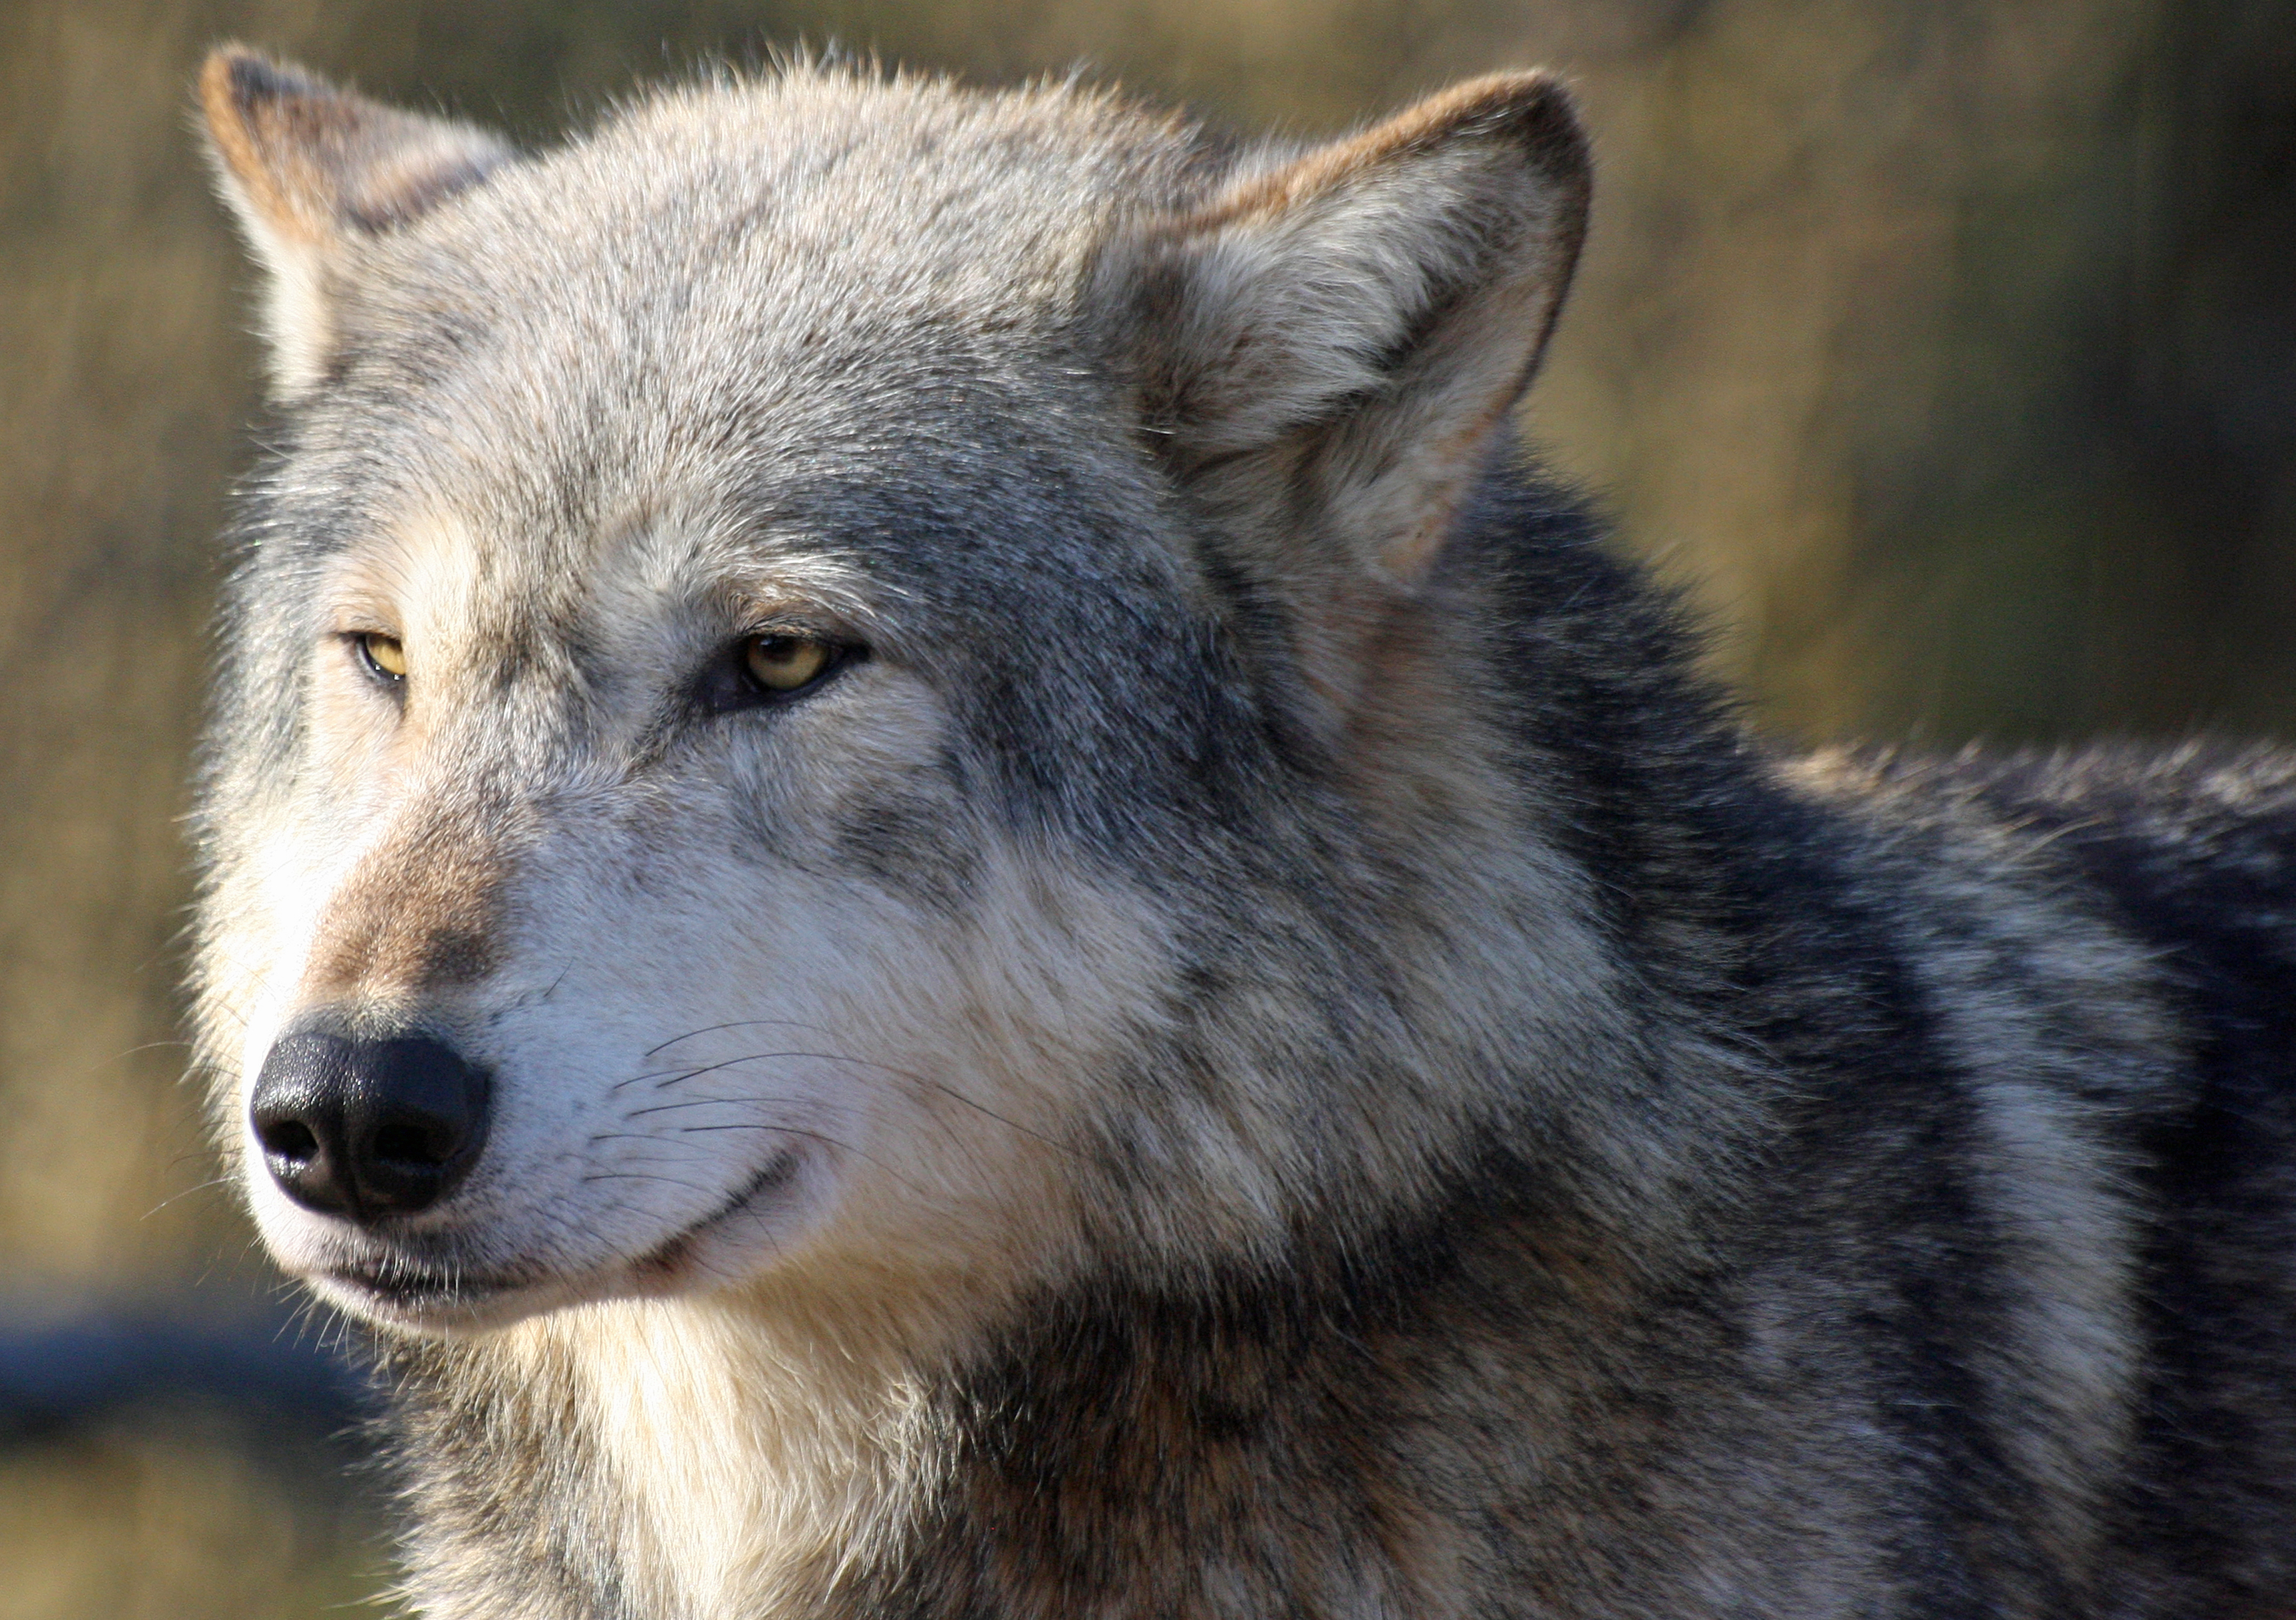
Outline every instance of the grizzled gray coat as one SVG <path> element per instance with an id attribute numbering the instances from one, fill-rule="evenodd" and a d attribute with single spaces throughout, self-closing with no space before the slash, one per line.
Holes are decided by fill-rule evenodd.
<path id="1" fill-rule="evenodd" d="M 281 1263 L 376 1329 L 408 1484 L 410 1590 L 435 1616 L 2284 1616 L 2296 1611 L 2296 764 L 2277 752 L 2014 761 L 1779 760 L 1728 718 L 1669 603 L 1604 554 L 1581 511 L 1523 463 L 1508 424 L 1557 313 L 1583 229 L 1590 166 L 1566 94 L 1538 74 L 1477 80 L 1322 149 L 1240 146 L 1073 86 L 995 94 L 813 67 L 657 93 L 539 156 L 226 49 L 201 81 L 220 181 L 269 274 L 279 443 L 246 494 L 201 794 L 201 1026 L 220 1137 Z"/>

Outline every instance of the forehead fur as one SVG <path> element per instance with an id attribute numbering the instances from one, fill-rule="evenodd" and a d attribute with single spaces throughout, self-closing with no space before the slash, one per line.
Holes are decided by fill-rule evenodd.
<path id="1" fill-rule="evenodd" d="M 591 284 L 739 282 L 801 301 L 809 314 L 861 300 L 863 312 L 947 310 L 953 303 L 985 319 L 1023 317 L 1070 289 L 1115 209 L 1168 206 L 1183 201 L 1194 133 L 1175 119 L 1143 112 L 1107 94 L 1057 86 L 986 94 L 941 81 L 808 68 L 758 79 L 724 78 L 658 91 L 615 114 L 584 138 L 518 166 L 411 235 L 435 250 L 482 242 L 497 253 L 469 269 L 500 292 L 541 293 L 578 273 Z"/>
<path id="2" fill-rule="evenodd" d="M 914 529 L 924 505 L 965 500 L 1013 516 L 1088 486 L 1100 507 L 1142 486 L 1129 424 L 1111 404 L 1086 292 L 1095 252 L 1125 218 L 1180 206 L 1202 183 L 1193 132 L 1098 93 L 1052 86 L 986 95 L 934 81 L 802 68 L 758 81 L 722 80 L 656 93 L 568 147 L 500 170 L 489 184 L 373 244 L 340 292 L 341 346 L 332 386 L 309 404 L 301 444 L 340 470 L 331 494 L 361 507 L 370 533 L 409 504 L 456 508 L 480 531 L 515 529 L 528 548 L 625 527 L 660 508 L 801 529 L 813 517 L 857 543 Z M 1084 514 L 1071 500 L 1053 527 L 1072 529 Z M 808 513 L 827 489 L 838 510 Z"/>
<path id="3" fill-rule="evenodd" d="M 760 81 L 729 81 L 665 91 L 621 112 L 585 139 L 499 174 L 494 183 L 381 244 L 348 290 L 351 363 L 397 360 L 407 373 L 437 368 L 445 334 L 455 353 L 584 358 L 589 371 L 612 363 L 691 382 L 727 369 L 824 372 L 858 347 L 973 348 L 985 334 L 1021 349 L 1069 325 L 1092 255 L 1119 216 L 1175 206 L 1186 179 L 1190 132 L 1103 96 L 1054 87 L 988 95 L 935 82 L 806 70 Z M 868 387 L 870 378 L 846 374 L 838 384 Z"/>

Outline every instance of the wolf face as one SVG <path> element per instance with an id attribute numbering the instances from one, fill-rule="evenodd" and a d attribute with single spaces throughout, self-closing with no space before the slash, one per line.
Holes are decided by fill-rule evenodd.
<path id="1" fill-rule="evenodd" d="M 1117 1250 L 1149 1269 L 1271 1251 L 1323 1207 L 1414 1196 L 1493 1105 L 1443 1075 L 1524 1069 L 1519 1045 L 1605 1024 L 1571 877 L 1519 835 L 1542 807 L 1473 762 L 1488 728 L 1445 596 L 1444 541 L 1546 340 L 1582 231 L 1587 160 L 1562 94 L 1537 76 L 1479 81 L 1321 152 L 1224 154 L 1187 128 L 1074 90 L 993 96 L 817 70 L 660 95 L 561 152 L 524 159 L 481 131 L 389 111 L 242 52 L 222 52 L 202 84 L 221 182 L 266 268 L 283 446 L 250 492 L 205 784 L 201 1018 L 218 1118 L 272 1251 L 337 1303 L 404 1328 L 477 1328 L 576 1302 L 715 1289 L 819 1291 L 937 1322 Z M 1446 962 L 1496 930 L 1525 949 L 1439 998 Z"/>

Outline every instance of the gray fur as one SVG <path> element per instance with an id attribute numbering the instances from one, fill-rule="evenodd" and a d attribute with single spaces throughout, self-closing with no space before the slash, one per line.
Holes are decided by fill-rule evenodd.
<path id="1" fill-rule="evenodd" d="M 1480 81 L 1325 150 L 1238 149 L 1093 91 L 997 94 L 810 67 L 653 94 L 562 150 L 527 158 L 227 51 L 203 81 L 223 185 L 274 275 L 284 445 L 248 493 L 201 794 L 201 1017 L 221 1134 L 282 1261 L 363 1316 L 398 1382 L 413 1591 L 435 1616 L 2266 1616 L 2296 1606 L 2296 1404 L 2288 1387 L 2296 1144 L 2296 764 L 2283 755 L 1935 764 L 1774 759 L 1726 719 L 1669 604 L 1601 554 L 1579 511 L 1520 462 L 1505 419 L 1551 329 L 1583 228 L 1587 160 L 1565 95 L 1540 77 Z M 246 1089 L 283 1031 L 422 1029 L 494 1073 L 488 1157 L 441 1208 L 366 1230 L 290 1207 L 247 1148 Z M 787 703 L 730 686 L 745 636 L 824 636 L 849 662 Z M 412 672 L 388 692 L 354 662 L 359 635 L 403 639 Z"/>

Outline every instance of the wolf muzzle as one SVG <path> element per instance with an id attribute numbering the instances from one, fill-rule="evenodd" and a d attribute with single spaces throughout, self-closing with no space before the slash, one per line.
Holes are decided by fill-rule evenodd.
<path id="1" fill-rule="evenodd" d="M 477 1161 L 488 1129 L 490 1079 L 445 1043 L 425 1035 L 364 1039 L 308 1032 L 286 1035 L 275 1045 L 264 1062 L 250 1099 L 250 1121 L 270 1173 L 289 1197 L 308 1209 L 367 1225 L 427 1209 L 450 1193 Z"/>

